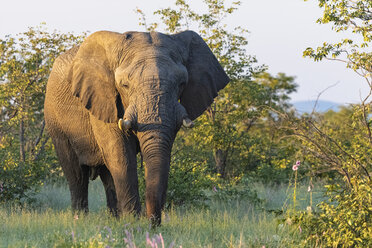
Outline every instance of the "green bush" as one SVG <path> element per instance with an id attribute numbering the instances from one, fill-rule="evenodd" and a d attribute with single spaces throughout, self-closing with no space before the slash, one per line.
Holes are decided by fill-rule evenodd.
<path id="1" fill-rule="evenodd" d="M 0 169 L 0 203 L 20 203 L 24 201 L 29 202 L 32 200 L 32 196 L 36 191 L 36 189 L 42 184 L 41 180 L 44 176 L 44 172 L 39 167 L 37 163 L 20 163 L 15 159 L 8 155 L 2 162 L 2 169 Z"/>
<path id="2" fill-rule="evenodd" d="M 168 205 L 171 204 L 180 205 L 184 204 L 203 205 L 203 203 L 206 198 L 204 191 L 205 188 L 210 187 L 211 181 L 206 175 L 206 165 L 205 161 L 201 162 L 195 161 L 191 158 L 175 157 L 173 162 L 171 166 L 169 178 L 167 198 Z"/>
<path id="3" fill-rule="evenodd" d="M 216 186 L 213 187 L 212 192 L 209 196 L 210 199 L 217 200 L 225 202 L 240 201 L 242 200 L 247 201 L 253 205 L 257 205 L 262 203 L 262 200 L 258 196 L 257 191 L 251 188 L 252 183 L 250 179 L 246 178 L 241 179 L 236 182 L 232 181 L 228 183 L 226 182 L 216 187 Z"/>
<path id="4" fill-rule="evenodd" d="M 329 185 L 327 193 L 329 200 L 328 202 L 323 202 L 318 205 L 320 211 L 316 213 L 301 213 L 295 218 L 297 223 L 302 227 L 303 233 L 303 237 L 302 246 L 312 247 L 316 246 L 329 247 L 372 247 L 372 186 L 371 181 L 363 180 L 354 180 L 354 187 L 348 190 L 341 190 L 340 185 Z"/>

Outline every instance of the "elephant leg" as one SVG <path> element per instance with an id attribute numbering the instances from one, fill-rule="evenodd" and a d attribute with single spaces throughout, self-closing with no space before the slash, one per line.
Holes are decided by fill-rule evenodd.
<path id="1" fill-rule="evenodd" d="M 103 155 L 104 161 L 112 177 L 115 187 L 117 203 L 118 214 L 127 213 L 132 213 L 139 214 L 141 210 L 138 188 L 137 161 L 136 157 L 137 151 L 137 142 L 136 137 L 132 134 L 123 134 L 116 123 L 109 124 L 99 121 L 95 118 L 91 118 L 94 135 Z"/>
<path id="2" fill-rule="evenodd" d="M 119 214 L 126 213 L 131 213 L 140 214 L 141 209 L 139 197 L 138 186 L 138 179 L 137 170 L 136 157 L 128 148 L 126 153 L 127 154 L 123 155 L 123 151 L 119 150 L 115 151 L 111 150 L 111 157 L 105 156 L 106 162 L 114 183 L 115 187 L 117 203 L 117 207 Z M 117 160 L 125 160 L 118 163 Z M 103 148 L 105 154 L 107 154 Z"/>
<path id="3" fill-rule="evenodd" d="M 73 150 L 67 138 L 58 137 L 57 139 L 53 139 L 56 152 L 61 166 L 65 176 L 68 182 L 71 196 L 71 206 L 73 211 L 81 211 L 88 212 L 88 194 L 89 172 L 89 167 L 85 165 L 80 165 L 78 158 L 76 154 Z"/>
<path id="4" fill-rule="evenodd" d="M 113 215 L 116 216 L 118 215 L 117 206 L 117 200 L 114 182 L 110 172 L 109 171 L 106 166 L 102 166 L 101 168 L 100 166 L 99 174 L 105 189 L 107 205 L 108 208 Z"/>

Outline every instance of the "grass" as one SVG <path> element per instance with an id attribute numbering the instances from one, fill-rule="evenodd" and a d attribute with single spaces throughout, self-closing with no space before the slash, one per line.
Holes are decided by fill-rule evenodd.
<path id="1" fill-rule="evenodd" d="M 264 209 L 280 209 L 284 206 L 290 205 L 291 193 L 287 186 L 268 187 L 262 184 L 255 184 L 254 187 L 257 191 L 260 198 L 264 199 L 263 205 L 259 207 L 252 206 L 248 200 L 238 200 L 222 202 L 211 201 L 208 208 L 177 207 L 169 209 L 164 212 L 162 226 L 155 229 L 150 228 L 148 222 L 145 218 L 136 219 L 132 216 L 125 216 L 118 220 L 109 216 L 105 209 L 105 198 L 102 185 L 97 181 L 90 184 L 90 191 L 89 203 L 91 212 L 87 215 L 79 215 L 77 219 L 69 209 L 70 200 L 67 186 L 47 185 L 37 196 L 37 207 L 10 208 L 0 207 L 0 247 L 146 247 L 146 242 L 152 241 L 162 247 L 161 242 L 164 241 L 164 247 L 213 247 L 289 247 L 294 245 L 299 239 L 300 234 L 295 227 L 286 225 L 278 225 L 278 220 L 275 213 Z M 307 186 L 302 185 L 297 192 L 301 208 L 306 208 Z M 153 245 L 148 243 L 148 247 L 157 247 Z"/>

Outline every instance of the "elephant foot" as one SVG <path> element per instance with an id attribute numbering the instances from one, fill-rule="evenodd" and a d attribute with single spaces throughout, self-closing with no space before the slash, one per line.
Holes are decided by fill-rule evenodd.
<path id="1" fill-rule="evenodd" d="M 149 218 L 150 224 L 151 229 L 155 229 L 161 225 L 161 217 L 160 217 L 153 216 Z"/>

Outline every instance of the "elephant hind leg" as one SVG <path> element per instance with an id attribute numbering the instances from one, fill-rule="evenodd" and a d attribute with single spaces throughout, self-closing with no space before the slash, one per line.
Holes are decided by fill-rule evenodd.
<path id="1" fill-rule="evenodd" d="M 114 216 L 118 216 L 117 202 L 117 198 L 115 188 L 114 182 L 111 174 L 105 165 L 102 165 L 99 170 L 99 174 L 105 189 L 106 196 L 107 206 L 110 211 Z"/>
<path id="2" fill-rule="evenodd" d="M 76 154 L 72 148 L 70 143 L 66 137 L 59 137 L 53 140 L 58 159 L 63 171 L 66 178 L 68 182 L 71 196 L 71 206 L 73 211 L 81 211 L 88 212 L 88 194 L 89 172 L 89 167 L 85 165 L 80 165 L 78 158 Z"/>

